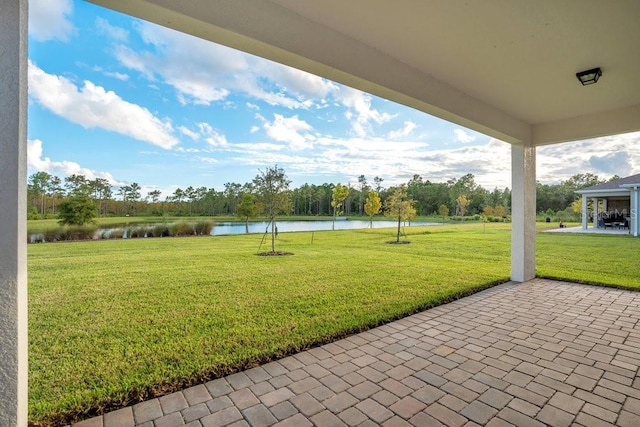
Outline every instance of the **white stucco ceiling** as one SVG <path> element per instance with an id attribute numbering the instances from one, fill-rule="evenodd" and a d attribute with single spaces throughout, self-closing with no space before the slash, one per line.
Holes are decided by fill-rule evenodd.
<path id="1" fill-rule="evenodd" d="M 287 64 L 410 106 L 512 143 L 537 145 L 640 130 L 640 0 L 602 0 L 492 0 L 488 1 L 418 0 L 90 0 L 100 4 L 207 39 Z M 604 74 L 597 84 L 583 87 L 574 76 L 576 72 L 600 66 Z"/>

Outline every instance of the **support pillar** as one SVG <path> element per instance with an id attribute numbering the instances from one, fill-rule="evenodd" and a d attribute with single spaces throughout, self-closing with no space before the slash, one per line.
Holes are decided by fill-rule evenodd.
<path id="1" fill-rule="evenodd" d="M 640 211 L 640 190 L 638 187 L 630 188 L 630 211 L 629 220 L 630 234 L 635 237 L 638 237 L 640 234 L 640 219 L 639 215 Z"/>
<path id="2" fill-rule="evenodd" d="M 27 98 L 27 36 L 28 0 L 0 0 L 0 110 L 0 216 L 3 225 L 0 235 L 0 426 L 27 426 L 27 287 L 26 264 L 26 152 Z"/>
<path id="3" fill-rule="evenodd" d="M 600 213 L 598 203 L 599 203 L 599 199 L 594 197 L 593 202 L 593 227 L 594 229 L 598 228 L 598 218 Z"/>
<path id="4" fill-rule="evenodd" d="M 536 151 L 535 147 L 512 145 L 511 149 L 512 165 L 512 226 L 511 249 L 511 279 L 520 282 L 528 281 L 535 277 L 535 244 L 536 222 Z"/>
<path id="5" fill-rule="evenodd" d="M 583 194 L 582 199 L 582 229 L 585 230 L 587 229 L 588 221 L 588 207 L 587 200 L 588 202 L 587 196 Z"/>

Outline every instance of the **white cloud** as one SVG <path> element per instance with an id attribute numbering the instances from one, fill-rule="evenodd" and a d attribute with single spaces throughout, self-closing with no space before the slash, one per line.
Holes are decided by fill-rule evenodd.
<path id="1" fill-rule="evenodd" d="M 96 66 L 92 67 L 93 72 L 94 71 L 99 72 L 105 75 L 106 76 L 114 78 L 123 81 L 128 81 L 130 77 L 129 76 L 129 75 L 124 73 L 116 72 L 105 71 L 102 67 Z"/>
<path id="2" fill-rule="evenodd" d="M 224 147 L 228 145 L 228 142 L 224 134 L 217 130 L 207 123 L 199 123 L 200 134 L 203 135 L 205 141 L 210 145 L 214 147 Z"/>
<path id="3" fill-rule="evenodd" d="M 78 175 L 82 175 L 91 180 L 98 178 L 106 179 L 111 185 L 119 185 L 119 183 L 109 172 L 103 172 L 81 167 L 78 163 L 69 161 L 53 161 L 47 157 L 43 157 L 43 141 L 36 139 L 27 141 L 27 160 L 28 168 L 40 172 L 46 172 L 59 177 L 63 178 L 74 174 Z"/>
<path id="4" fill-rule="evenodd" d="M 403 128 L 399 129 L 395 131 L 391 131 L 388 136 L 391 139 L 397 139 L 399 138 L 408 136 L 413 130 L 417 128 L 417 124 L 413 122 L 409 121 L 405 121 L 404 124 Z"/>
<path id="5" fill-rule="evenodd" d="M 146 41 L 153 44 L 154 51 L 135 51 L 125 46 L 116 47 L 116 57 L 124 66 L 143 73 L 147 78 L 153 81 L 159 79 L 176 89 L 178 101 L 183 104 L 209 105 L 213 102 L 225 99 L 230 94 L 224 81 L 216 81 L 215 73 L 226 73 L 233 74 L 237 69 L 238 65 L 237 60 L 230 59 L 226 51 L 233 52 L 232 50 L 197 39 L 192 38 L 188 35 L 160 29 L 150 24 L 142 24 L 141 27 L 146 30 Z M 166 33 L 172 36 L 166 43 L 158 39 L 161 33 Z M 221 58 L 228 58 L 228 63 L 224 62 Z M 230 56 L 240 56 L 238 53 Z"/>
<path id="6" fill-rule="evenodd" d="M 210 157 L 200 157 L 198 160 L 201 162 L 210 164 L 214 164 L 218 163 L 218 160 L 214 158 Z"/>
<path id="7" fill-rule="evenodd" d="M 115 72 L 104 72 L 104 73 L 106 76 L 115 78 L 122 81 L 128 81 L 129 79 L 129 75 L 123 73 Z"/>
<path id="8" fill-rule="evenodd" d="M 105 35 L 110 38 L 118 41 L 123 42 L 127 40 L 129 36 L 129 31 L 123 28 L 114 26 L 110 24 L 107 20 L 101 17 L 97 17 L 95 23 L 96 23 L 96 27 L 99 33 Z"/>
<path id="9" fill-rule="evenodd" d="M 38 41 L 46 41 L 56 39 L 62 41 L 68 41 L 77 31 L 71 22 L 70 17 L 73 11 L 73 0 L 29 0 L 29 35 L 34 39 Z"/>
<path id="10" fill-rule="evenodd" d="M 624 134 L 567 143 L 545 146 L 537 149 L 537 172 L 538 180 L 544 183 L 557 183 L 566 180 L 575 174 L 589 172 L 596 174 L 601 178 L 609 178 L 614 175 L 625 176 L 640 173 L 640 132 Z"/>
<path id="11" fill-rule="evenodd" d="M 277 141 L 287 143 L 292 150 L 298 150 L 309 149 L 313 147 L 311 140 L 315 138 L 307 133 L 302 134 L 302 132 L 307 132 L 313 129 L 311 125 L 295 116 L 287 118 L 278 114 L 274 114 L 274 121 L 265 123 L 264 128 L 268 136 Z"/>
<path id="12" fill-rule="evenodd" d="M 214 102 L 224 100 L 233 91 L 238 91 L 274 106 L 281 106 L 293 109 L 307 109 L 313 107 L 315 98 L 326 96 L 338 88 L 334 83 L 310 74 L 197 38 L 143 21 L 137 28 L 145 44 L 145 49 L 133 49 L 124 45 L 115 46 L 116 58 L 126 67 L 141 72 L 147 79 L 162 81 L 175 89 L 178 101 L 184 104 L 209 105 Z M 247 103 L 248 108 L 258 108 L 255 103 Z"/>
<path id="13" fill-rule="evenodd" d="M 184 126 L 179 126 L 177 129 L 183 134 L 187 136 L 193 140 L 196 141 L 200 139 L 200 134 L 191 130 Z"/>
<path id="14" fill-rule="evenodd" d="M 44 107 L 61 116 L 86 128 L 100 128 L 112 131 L 168 149 L 179 143 L 178 139 L 173 135 L 173 129 L 171 123 L 167 120 L 161 120 L 153 115 L 149 110 L 138 105 L 125 101 L 116 94 L 86 80 L 81 88 L 66 78 L 46 73 L 29 60 L 29 94 Z"/>
<path id="15" fill-rule="evenodd" d="M 467 143 L 472 142 L 477 138 L 462 129 L 457 128 L 453 131 L 454 134 L 454 138 L 456 142 Z"/>
<path id="16" fill-rule="evenodd" d="M 257 74 L 267 76 L 279 85 L 282 90 L 293 94 L 299 99 L 322 99 L 330 95 L 339 90 L 339 88 L 335 83 L 304 71 L 270 61 L 264 60 L 255 61 L 258 66 Z"/>
<path id="17" fill-rule="evenodd" d="M 371 121 L 379 124 L 383 124 L 391 120 L 396 117 L 387 113 L 381 112 L 371 107 L 372 96 L 361 91 L 347 87 L 341 87 L 339 92 L 336 93 L 336 96 L 344 106 L 350 110 L 345 114 L 346 118 L 352 121 L 352 129 L 357 137 L 364 137 L 371 132 Z"/>
<path id="18" fill-rule="evenodd" d="M 589 163 L 595 170 L 608 175 L 618 175 L 621 177 L 629 176 L 632 169 L 630 159 L 630 153 L 623 151 L 619 151 L 617 152 L 612 152 L 601 155 L 594 155 L 589 159 Z"/>

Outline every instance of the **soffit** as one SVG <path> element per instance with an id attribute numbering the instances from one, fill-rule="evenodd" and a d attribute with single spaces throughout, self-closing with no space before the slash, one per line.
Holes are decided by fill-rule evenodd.
<path id="1" fill-rule="evenodd" d="M 640 51 L 639 47 L 640 33 L 640 2 L 633 0 L 603 2 L 599 0 L 473 1 L 441 0 L 192 0 L 184 3 L 167 0 L 91 0 L 97 3 L 164 25 L 284 63 L 362 89 L 514 143 L 522 142 L 538 144 L 591 137 L 640 129 Z M 574 73 L 597 66 L 603 67 L 603 76 L 597 84 L 583 87 L 577 80 Z"/>
<path id="2" fill-rule="evenodd" d="M 522 1 L 505 0 L 479 1 L 452 1 L 322 0 L 271 0 L 276 3 L 370 46 L 400 61 L 528 123 L 537 124 L 640 104 L 640 33 L 638 23 L 640 16 L 640 2 L 636 1 Z M 582 88 L 574 73 L 597 66 L 602 67 L 604 75 L 598 84 Z"/>

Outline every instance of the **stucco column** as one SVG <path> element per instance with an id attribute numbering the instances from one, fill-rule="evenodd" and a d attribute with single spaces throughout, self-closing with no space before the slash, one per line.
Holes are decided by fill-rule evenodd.
<path id="1" fill-rule="evenodd" d="M 512 227 L 511 250 L 511 280 L 522 282 L 533 279 L 535 275 L 535 244 L 536 222 L 536 154 L 535 147 L 520 146 L 512 144 L 511 152 L 512 162 Z"/>
<path id="2" fill-rule="evenodd" d="M 630 210 L 631 210 L 629 218 L 630 234 L 635 237 L 638 237 L 640 234 L 640 190 L 638 187 L 630 188 Z"/>
<path id="3" fill-rule="evenodd" d="M 588 206 L 587 202 L 588 202 L 587 196 L 583 194 L 582 199 L 582 229 L 585 230 L 587 229 L 588 219 Z"/>
<path id="4" fill-rule="evenodd" d="M 0 184 L 0 217 L 2 224 L 0 235 L 0 426 L 27 426 L 27 288 L 26 265 L 26 150 L 27 98 L 27 0 L 0 0 Z"/>
<path id="5" fill-rule="evenodd" d="M 599 200 L 598 198 L 594 198 L 593 201 L 593 227 L 594 229 L 598 228 L 598 224 L 597 224 L 599 212 L 599 210 L 598 206 Z"/>

